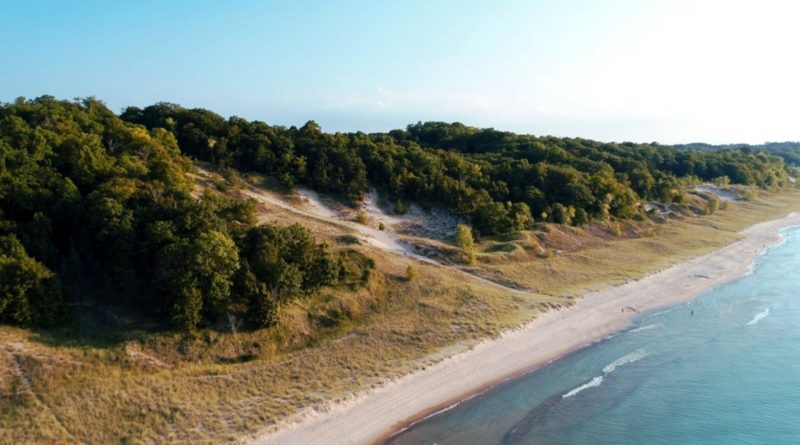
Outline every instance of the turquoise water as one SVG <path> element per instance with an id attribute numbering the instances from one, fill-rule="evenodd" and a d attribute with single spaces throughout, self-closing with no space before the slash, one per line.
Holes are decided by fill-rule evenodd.
<path id="1" fill-rule="evenodd" d="M 762 255 L 753 266 L 753 272 L 703 295 L 689 303 L 640 317 L 626 330 L 540 370 L 504 384 L 414 426 L 391 440 L 392 445 L 429 444 L 489 445 L 500 444 L 800 444 L 800 241 L 800 230 L 794 228 L 784 232 L 786 241 Z"/>

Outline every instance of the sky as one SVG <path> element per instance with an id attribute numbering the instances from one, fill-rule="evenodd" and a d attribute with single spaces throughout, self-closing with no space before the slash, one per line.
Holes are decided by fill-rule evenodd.
<path id="1" fill-rule="evenodd" d="M 48 94 L 64 99 L 93 96 L 104 101 L 114 111 L 166 101 L 280 125 L 301 125 L 312 118 L 327 131 L 387 131 L 420 121 L 458 121 L 468 125 L 533 134 L 591 138 L 606 141 L 731 143 L 800 140 L 800 34 L 797 27 L 800 2 L 793 0 L 612 0 L 444 1 L 434 0 L 302 1 L 176 0 L 170 1 L 0 0 L 0 103 Z"/>

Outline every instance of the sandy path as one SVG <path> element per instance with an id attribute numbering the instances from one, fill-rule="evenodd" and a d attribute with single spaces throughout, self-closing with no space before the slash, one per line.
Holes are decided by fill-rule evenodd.
<path id="1" fill-rule="evenodd" d="M 570 308 L 547 313 L 520 329 L 509 332 L 497 339 L 484 342 L 468 351 L 444 360 L 424 370 L 411 374 L 346 404 L 341 404 L 324 413 L 307 413 L 298 421 L 257 439 L 253 442 L 260 445 L 277 444 L 370 444 L 414 418 L 423 416 L 501 380 L 541 366 L 570 352 L 603 338 L 627 325 L 636 311 L 643 311 L 676 304 L 694 298 L 700 293 L 747 272 L 756 256 L 767 247 L 780 240 L 779 229 L 800 224 L 800 215 L 794 213 L 784 218 L 756 225 L 742 232 L 742 239 L 719 250 L 680 264 L 637 281 L 586 295 Z"/>
<path id="2" fill-rule="evenodd" d="M 335 223 L 359 233 L 364 241 L 375 247 L 388 252 L 413 258 L 417 260 L 429 263 L 437 263 L 429 258 L 415 253 L 411 245 L 386 232 L 364 225 L 340 219 L 338 215 L 321 203 L 314 193 L 306 190 L 300 195 L 307 200 L 306 205 L 302 209 L 270 194 L 252 187 L 242 190 L 247 196 L 265 204 L 275 206 L 302 216 L 330 223 Z"/>

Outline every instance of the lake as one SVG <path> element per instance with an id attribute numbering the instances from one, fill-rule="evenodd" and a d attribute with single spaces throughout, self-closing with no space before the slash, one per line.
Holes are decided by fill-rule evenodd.
<path id="1" fill-rule="evenodd" d="M 640 316 L 625 330 L 539 370 L 503 384 L 409 428 L 388 442 L 394 445 L 444 444 L 473 445 L 506 444 L 800 444 L 800 228 L 784 230 L 785 242 L 770 249 L 753 264 L 752 273 L 710 291 L 685 304 Z"/>

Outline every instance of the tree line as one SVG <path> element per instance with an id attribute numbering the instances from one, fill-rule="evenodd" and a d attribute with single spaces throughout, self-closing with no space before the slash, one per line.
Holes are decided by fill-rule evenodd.
<path id="1" fill-rule="evenodd" d="M 641 199 L 665 202 L 682 202 L 684 185 L 689 180 L 708 181 L 726 177 L 732 183 L 774 189 L 787 185 L 789 168 L 781 158 L 762 151 L 733 149 L 713 151 L 684 150 L 657 144 L 607 143 L 575 138 L 539 137 L 471 127 L 456 123 L 429 122 L 410 125 L 405 129 L 381 133 L 324 133 L 313 120 L 300 127 L 271 126 L 263 122 L 233 117 L 226 119 L 206 109 L 187 109 L 174 104 L 160 103 L 143 108 L 129 107 L 122 113 L 121 118 L 152 130 L 163 128 L 175 136 L 182 151 L 198 159 L 236 168 L 264 173 L 290 186 L 302 184 L 321 192 L 336 195 L 352 203 L 359 202 L 370 187 L 376 187 L 392 200 L 396 211 L 402 214 L 408 202 L 444 207 L 467 218 L 478 235 L 497 235 L 527 228 L 534 220 L 578 225 L 601 218 L 630 218 L 641 212 Z"/>
<path id="2" fill-rule="evenodd" d="M 730 144 L 714 145 L 702 143 L 696 143 L 676 145 L 677 148 L 693 151 L 711 151 L 738 150 L 749 153 L 763 151 L 783 158 L 786 163 L 795 167 L 800 167 L 800 142 L 787 141 L 785 142 L 767 142 L 763 144 L 754 145 L 748 144 Z"/>

